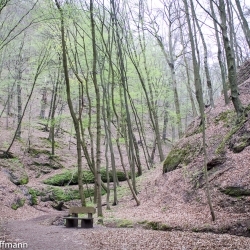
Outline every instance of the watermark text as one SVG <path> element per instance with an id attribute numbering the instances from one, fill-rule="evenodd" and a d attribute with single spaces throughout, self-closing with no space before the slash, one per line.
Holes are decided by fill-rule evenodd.
<path id="1" fill-rule="evenodd" d="M 28 248 L 28 244 L 26 243 L 22 243 L 18 242 L 20 243 L 15 242 L 11 243 L 11 242 L 0 241 L 0 249 L 26 249 Z"/>

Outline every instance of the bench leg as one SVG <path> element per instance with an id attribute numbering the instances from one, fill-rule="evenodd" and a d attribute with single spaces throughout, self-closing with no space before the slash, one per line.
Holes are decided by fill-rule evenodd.
<path id="1" fill-rule="evenodd" d="M 93 228 L 93 219 L 88 219 L 86 220 L 82 219 L 81 222 L 81 228 Z"/>
<path id="2" fill-rule="evenodd" d="M 78 227 L 78 219 L 66 219 L 66 227 Z"/>

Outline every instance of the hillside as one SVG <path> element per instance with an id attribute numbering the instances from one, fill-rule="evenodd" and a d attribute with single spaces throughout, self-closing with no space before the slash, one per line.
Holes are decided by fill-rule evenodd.
<path id="1" fill-rule="evenodd" d="M 206 110 L 207 119 L 206 138 L 208 153 L 209 183 L 216 217 L 216 221 L 212 223 L 205 193 L 203 174 L 203 159 L 202 155 L 200 121 L 198 117 L 191 123 L 185 135 L 171 150 L 163 165 L 157 164 L 154 169 L 147 171 L 137 179 L 139 193 L 138 197 L 142 204 L 137 207 L 125 183 L 121 182 L 119 190 L 119 204 L 108 210 L 104 209 L 104 227 L 96 224 L 91 235 L 98 233 L 98 241 L 94 241 L 86 232 L 78 232 L 77 237 L 83 236 L 93 245 L 92 249 L 107 249 L 108 245 L 126 241 L 130 249 L 144 249 L 149 243 L 149 249 L 155 248 L 157 240 L 159 249 L 164 249 L 165 237 L 175 242 L 170 249 L 177 249 L 181 246 L 191 249 L 198 244 L 199 249 L 246 249 L 250 244 L 250 184 L 250 86 L 250 78 L 239 85 L 241 102 L 247 109 L 245 118 L 241 123 L 235 124 L 236 119 L 232 104 L 225 106 L 222 96 L 215 102 L 216 108 Z M 2 230 L 7 227 L 3 222 L 9 222 L 9 237 L 14 239 L 18 237 L 18 226 L 12 220 L 19 220 L 19 226 L 27 220 L 32 221 L 26 225 L 36 224 L 35 217 L 47 215 L 38 221 L 43 225 L 59 224 L 58 230 L 63 230 L 61 217 L 67 212 L 58 212 L 52 207 L 57 205 L 66 197 L 67 201 L 64 201 L 63 210 L 72 205 L 79 205 L 79 200 L 73 199 L 77 189 L 76 185 L 66 186 L 61 187 L 44 184 L 43 181 L 65 171 L 67 169 L 74 171 L 75 159 L 74 144 L 69 151 L 68 144 L 63 136 L 57 139 L 57 159 L 50 159 L 49 154 L 50 143 L 46 140 L 47 132 L 42 131 L 37 119 L 37 124 L 33 128 L 32 146 L 27 151 L 28 145 L 23 141 L 16 141 L 11 151 L 16 158 L 10 159 L 0 159 L 0 210 L 2 225 Z M 0 128 L 1 148 L 2 150 L 12 133 L 4 128 L 4 118 L 0 119 Z M 134 227 L 134 232 L 129 229 L 121 229 L 114 231 L 108 227 Z M 145 241 L 139 240 L 139 248 L 135 248 L 136 240 L 143 235 Z M 159 231 L 145 231 L 145 229 L 154 229 L 162 231 L 172 231 L 167 234 Z M 121 234 L 128 235 L 127 241 L 122 238 Z M 115 247 L 110 249 L 128 249 Z M 31 225 L 27 230 L 33 230 Z M 221 235 L 207 234 L 209 232 Z M 102 202 L 105 203 L 105 195 Z M 109 234 L 115 236 L 109 238 Z M 95 217 L 95 222 L 99 221 Z M 32 236 L 28 239 L 32 241 Z"/>

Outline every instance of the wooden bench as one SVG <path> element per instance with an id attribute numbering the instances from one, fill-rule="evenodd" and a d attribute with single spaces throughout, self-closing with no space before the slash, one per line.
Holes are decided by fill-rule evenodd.
<path id="1" fill-rule="evenodd" d="M 93 207 L 71 207 L 69 210 L 69 216 L 64 218 L 66 221 L 66 227 L 78 227 L 78 222 L 80 219 L 81 223 L 81 228 L 93 228 L 93 219 L 92 215 L 96 212 L 96 209 Z M 78 214 L 86 214 L 86 213 L 88 214 L 88 218 L 86 218 L 78 217 Z"/>

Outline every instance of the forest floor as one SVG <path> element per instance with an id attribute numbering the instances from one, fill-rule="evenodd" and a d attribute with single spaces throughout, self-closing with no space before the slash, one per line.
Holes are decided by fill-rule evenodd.
<path id="1" fill-rule="evenodd" d="M 250 189 L 250 145 L 241 152 L 236 154 L 227 148 L 225 156 L 227 160 L 217 168 L 215 172 L 210 175 L 210 189 L 216 220 L 212 222 L 206 196 L 204 183 L 193 182 L 199 172 L 197 166 L 203 166 L 203 155 L 196 156 L 189 165 L 180 167 L 173 171 L 163 174 L 163 168 L 161 163 L 155 164 L 154 168 L 147 171 L 145 161 L 141 163 L 145 167 L 143 175 L 137 178 L 138 198 L 141 204 L 137 207 L 128 188 L 127 183 L 121 182 L 121 187 L 118 188 L 118 205 L 112 206 L 110 210 L 105 209 L 106 196 L 103 196 L 103 218 L 94 217 L 94 227 L 90 229 L 73 229 L 65 228 L 62 217 L 67 214 L 67 208 L 63 211 L 57 211 L 52 207 L 53 201 L 39 201 L 37 205 L 30 206 L 28 200 L 16 210 L 11 208 L 14 201 L 25 199 L 26 186 L 34 188 L 42 188 L 46 186 L 42 180 L 68 169 L 75 169 L 76 159 L 74 143 L 69 150 L 68 137 L 56 138 L 58 146 L 55 151 L 60 157 L 60 163 L 67 167 L 60 169 L 46 169 L 42 167 L 43 163 L 47 163 L 46 155 L 32 157 L 27 151 L 27 135 L 31 133 L 30 141 L 33 148 L 46 150 L 45 140 L 49 134 L 41 130 L 34 120 L 34 125 L 29 132 L 29 126 L 23 129 L 24 140 L 15 142 L 11 150 L 22 164 L 29 177 L 28 185 L 16 185 L 10 181 L 5 160 L 0 159 L 0 241 L 28 243 L 28 249 L 34 250 L 39 249 L 49 250 L 64 249 L 112 249 L 116 250 L 129 249 L 165 249 L 192 250 L 197 249 L 240 250 L 250 249 L 250 196 L 231 197 L 221 192 L 220 189 L 229 186 L 238 186 Z M 216 103 L 216 108 L 207 114 L 211 124 L 207 129 L 207 138 L 215 138 L 219 135 L 223 137 L 228 127 L 219 122 L 217 126 L 212 123 L 221 112 L 226 112 L 232 108 L 232 104 L 224 106 L 222 97 Z M 5 128 L 5 117 L 0 119 L 0 148 L 5 149 L 13 135 L 13 130 Z M 241 99 L 245 106 L 249 105 L 250 95 L 250 80 L 243 87 Z M 80 205 L 78 199 L 64 203 L 65 207 Z M 250 117 L 244 124 L 250 129 Z M 102 161 L 105 162 L 104 154 Z M 102 220 L 103 224 L 98 223 Z M 17 163 L 13 161 L 13 165 Z"/>
<path id="2" fill-rule="evenodd" d="M 250 238 L 235 236 L 227 234 L 201 233 L 177 231 L 163 231 L 147 230 L 140 228 L 110 228 L 95 224 L 93 229 L 85 229 L 79 228 L 77 229 L 67 228 L 61 225 L 48 225 L 45 223 L 59 217 L 58 215 L 52 214 L 41 216 L 36 218 L 23 221 L 11 221 L 8 223 L 6 240 L 9 242 L 26 243 L 28 244 L 28 249 L 54 250 L 61 249 L 69 250 L 73 249 L 94 250 L 106 250 L 110 249 L 114 250 L 137 249 L 171 249 L 175 250 L 214 249 L 222 250 L 235 249 L 249 249 L 250 242 Z"/>
<path id="3" fill-rule="evenodd" d="M 177 179 L 181 170 L 174 171 L 171 177 L 162 176 L 162 166 L 159 166 L 145 174 L 139 182 L 138 187 L 140 191 L 138 197 L 141 202 L 141 206 L 136 206 L 135 201 L 131 197 L 126 188 L 121 189 L 123 196 L 119 198 L 119 204 L 116 206 L 111 206 L 111 210 L 107 210 L 103 207 L 104 215 L 103 219 L 104 225 L 97 223 L 100 218 L 94 217 L 94 227 L 90 229 L 77 228 L 79 229 L 66 228 L 63 224 L 62 216 L 67 215 L 67 211 L 57 211 L 53 209 L 46 203 L 35 206 L 30 206 L 26 204 L 14 212 L 10 208 L 5 214 L 1 213 L 2 223 L 0 238 L 8 242 L 12 242 L 27 243 L 30 250 L 43 249 L 55 250 L 58 249 L 90 249 L 94 250 L 109 249 L 119 250 L 126 249 L 176 249 L 180 250 L 209 249 L 228 250 L 233 249 L 242 250 L 249 249 L 250 243 L 250 239 L 247 235 L 241 234 L 240 228 L 249 227 L 249 213 L 242 212 L 230 203 L 224 199 L 225 205 L 224 209 L 215 205 L 216 221 L 212 223 L 207 203 L 200 200 L 187 201 L 187 198 L 183 197 L 182 185 Z M 176 185 L 172 187 L 166 185 L 167 178 L 175 178 Z M 213 197 L 214 204 L 219 204 L 220 197 Z M 155 226 L 158 230 L 152 230 L 151 226 Z M 127 186 L 123 182 L 121 186 Z M 236 210 L 234 212 L 230 211 L 232 209 Z M 165 191 L 169 188 L 169 192 Z M 105 196 L 103 201 L 105 204 Z"/>

